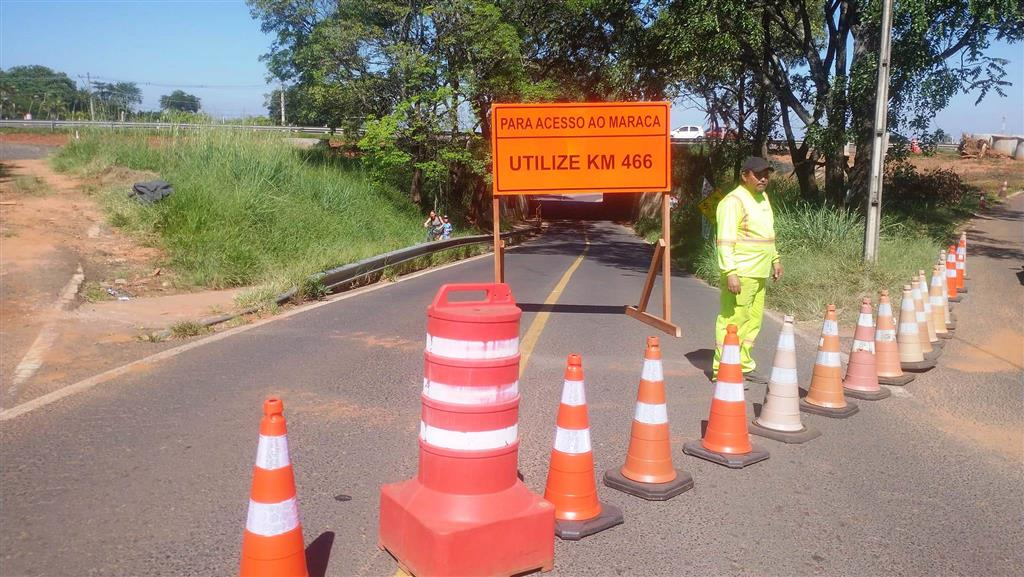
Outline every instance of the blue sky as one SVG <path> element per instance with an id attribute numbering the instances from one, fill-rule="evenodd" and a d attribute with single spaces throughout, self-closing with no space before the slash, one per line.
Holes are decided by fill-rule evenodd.
<path id="1" fill-rule="evenodd" d="M 0 0 L 0 68 L 37 63 L 64 72 L 84 85 L 86 74 L 103 81 L 134 81 L 144 90 L 143 109 L 157 109 L 159 97 L 178 88 L 201 97 L 203 109 L 216 117 L 237 117 L 247 114 L 265 114 L 264 95 L 272 88 L 266 85 L 266 68 L 257 58 L 268 50 L 271 39 L 262 33 L 242 0 L 168 1 L 90 1 Z M 1024 45 L 997 44 L 989 54 L 1010 60 L 1007 79 L 1015 85 L 1008 89 L 1008 98 L 988 97 L 980 106 L 974 106 L 975 95 L 960 95 L 936 117 L 935 125 L 956 136 L 961 132 L 1000 132 L 1005 118 L 1006 131 L 1024 135 Z M 706 124 L 702 112 L 680 104 L 673 108 L 673 127 L 682 124 Z"/>

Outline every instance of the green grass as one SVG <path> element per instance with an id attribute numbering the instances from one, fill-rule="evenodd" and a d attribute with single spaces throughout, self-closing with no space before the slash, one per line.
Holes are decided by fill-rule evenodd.
<path id="1" fill-rule="evenodd" d="M 171 326 L 169 329 L 172 337 L 178 339 L 184 339 L 204 334 L 210 331 L 209 327 L 195 321 L 179 321 Z"/>
<path id="2" fill-rule="evenodd" d="M 50 193 L 51 189 L 44 179 L 34 176 L 21 175 L 13 178 L 10 183 L 11 191 L 20 194 L 25 194 L 31 196 L 44 196 Z"/>
<path id="3" fill-rule="evenodd" d="M 298 151 L 274 135 L 206 131 L 155 140 L 142 135 L 86 133 L 61 149 L 52 161 L 55 169 L 94 177 L 117 167 L 158 174 L 175 188 L 174 194 L 153 205 L 143 205 L 126 197 L 130 184 L 107 190 L 101 195 L 110 223 L 137 235 L 144 242 L 163 248 L 172 267 L 190 284 L 215 288 L 252 285 L 297 286 L 309 274 L 422 241 L 420 212 L 399 192 L 371 182 L 353 161 L 333 158 L 320 151 Z"/>
<path id="4" fill-rule="evenodd" d="M 908 214 L 888 214 L 883 218 L 878 263 L 870 265 L 863 263 L 864 220 L 859 214 L 823 206 L 780 200 L 796 196 L 785 181 L 775 183 L 769 194 L 780 201 L 774 203 L 777 244 L 784 268 L 784 277 L 778 282 L 768 282 L 767 307 L 794 316 L 798 320 L 815 320 L 821 318 L 828 304 L 836 304 L 841 320 L 854 323 L 859 312 L 859 299 L 868 295 L 876 304 L 879 290 L 888 289 L 891 295 L 899 295 L 899 289 L 920 269 L 924 269 L 929 277 L 946 233 L 954 229 L 959 217 L 968 209 L 949 210 L 943 218 L 933 214 L 925 223 Z M 689 251 L 682 250 L 677 264 L 684 266 L 714 286 L 718 285 L 720 277 L 713 239 Z"/>

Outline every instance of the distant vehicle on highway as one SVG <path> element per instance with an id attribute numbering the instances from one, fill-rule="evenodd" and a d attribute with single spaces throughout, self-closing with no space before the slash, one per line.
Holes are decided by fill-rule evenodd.
<path id="1" fill-rule="evenodd" d="M 738 136 L 736 130 L 729 128 L 723 128 L 715 128 L 709 129 L 706 133 L 706 138 L 723 140 L 728 139 L 735 140 Z"/>
<path id="2" fill-rule="evenodd" d="M 692 125 L 684 125 L 675 129 L 670 132 L 670 137 L 675 140 L 699 140 L 705 138 L 705 133 L 703 127 Z"/>

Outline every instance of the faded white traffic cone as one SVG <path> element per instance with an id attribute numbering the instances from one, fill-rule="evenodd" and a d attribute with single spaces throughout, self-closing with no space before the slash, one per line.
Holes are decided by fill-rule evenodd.
<path id="1" fill-rule="evenodd" d="M 806 426 L 801 421 L 794 332 L 792 316 L 786 315 L 780 333 L 776 353 L 764 403 L 760 413 L 750 426 L 750 433 L 790 444 L 803 443 L 820 436 L 820 431 Z"/>

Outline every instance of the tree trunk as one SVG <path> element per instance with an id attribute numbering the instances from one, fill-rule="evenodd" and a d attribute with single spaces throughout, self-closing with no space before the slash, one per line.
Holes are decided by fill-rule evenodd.
<path id="1" fill-rule="evenodd" d="M 410 189 L 410 195 L 412 202 L 421 207 L 422 197 L 422 170 L 418 167 L 414 167 Z"/>
<path id="2" fill-rule="evenodd" d="M 819 193 L 815 176 L 815 158 L 809 154 L 809 148 L 806 140 L 797 148 L 789 113 L 789 108 L 784 102 L 780 102 L 781 115 L 795 175 L 800 189 L 801 197 L 805 200 L 813 202 L 819 200 Z"/>

